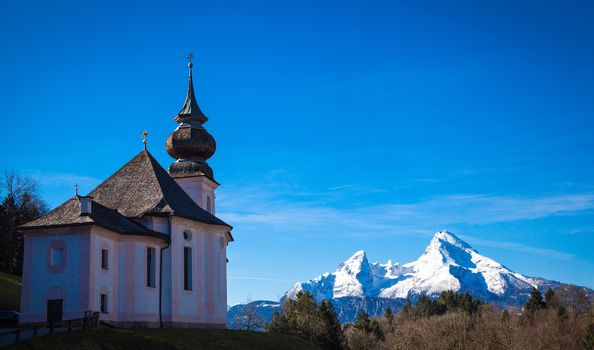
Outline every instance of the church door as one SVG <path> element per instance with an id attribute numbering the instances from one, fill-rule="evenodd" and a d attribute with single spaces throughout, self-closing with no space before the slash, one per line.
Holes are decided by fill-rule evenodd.
<path id="1" fill-rule="evenodd" d="M 47 301 L 47 322 L 51 324 L 52 323 L 57 322 L 62 320 L 63 303 L 63 299 L 51 299 Z"/>

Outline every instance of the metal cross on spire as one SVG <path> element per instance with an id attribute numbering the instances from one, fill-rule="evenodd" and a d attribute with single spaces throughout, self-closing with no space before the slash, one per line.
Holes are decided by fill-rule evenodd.
<path id="1" fill-rule="evenodd" d="M 143 130 L 141 134 L 143 139 L 142 143 L 144 144 L 144 150 L 147 150 L 147 146 L 148 140 L 147 142 L 148 132 L 145 130 Z"/>
<path id="2" fill-rule="evenodd" d="M 189 76 L 192 77 L 192 71 L 193 65 L 192 61 L 194 57 L 194 56 L 192 52 L 189 52 L 187 58 L 188 56 L 188 64 L 189 72 Z"/>
<path id="3" fill-rule="evenodd" d="M 76 184 L 74 186 L 75 191 L 75 195 L 78 196 L 78 192 L 79 186 L 80 185 Z"/>

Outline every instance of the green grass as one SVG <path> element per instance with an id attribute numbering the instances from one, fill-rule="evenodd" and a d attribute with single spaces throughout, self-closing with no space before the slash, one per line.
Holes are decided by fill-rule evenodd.
<path id="1" fill-rule="evenodd" d="M 319 349 L 317 346 L 297 337 L 281 334 L 229 330 L 189 329 L 175 329 L 171 328 L 159 329 L 115 329 L 100 327 L 85 330 L 40 337 L 14 346 L 7 349 L 59 350 L 82 349 L 140 349 L 144 350 L 163 349 L 259 349 L 265 350 L 270 349 Z M 0 310 L 19 310 L 21 285 L 21 277 L 0 273 Z"/>
<path id="2" fill-rule="evenodd" d="M 8 348 L 12 350 L 16 349 L 53 350 L 62 349 L 66 350 L 75 349 L 140 349 L 144 350 L 161 349 L 257 349 L 265 350 L 270 349 L 319 349 L 317 346 L 299 338 L 290 335 L 228 330 L 188 329 L 113 329 L 101 327 L 67 333 L 63 333 L 39 338 Z"/>
<path id="3" fill-rule="evenodd" d="M 0 272 L 0 311 L 7 310 L 19 310 L 20 304 L 21 281 L 21 277 L 16 276 Z"/>

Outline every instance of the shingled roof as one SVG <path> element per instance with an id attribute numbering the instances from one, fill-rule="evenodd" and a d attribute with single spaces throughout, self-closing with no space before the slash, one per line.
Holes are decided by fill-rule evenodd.
<path id="1" fill-rule="evenodd" d="M 72 198 L 46 215 L 38 219 L 21 226 L 21 228 L 30 228 L 42 226 L 71 225 L 75 224 L 100 223 L 94 219 L 99 219 L 105 225 L 107 221 L 111 221 L 115 224 L 121 225 L 123 230 L 133 230 L 131 226 L 125 224 L 124 220 L 136 225 L 143 226 L 127 218 L 139 218 L 146 215 L 174 215 L 208 224 L 230 226 L 205 210 L 199 207 L 177 183 L 173 180 L 148 151 L 143 150 L 92 191 L 89 195 L 93 198 L 92 217 L 81 216 L 77 198 Z M 96 203 L 99 210 L 98 216 L 94 215 Z M 107 211 L 114 212 L 107 215 Z"/>
<path id="2" fill-rule="evenodd" d="M 118 213 L 116 210 L 110 209 L 96 202 L 92 202 L 91 215 L 80 215 L 80 208 L 79 199 L 75 196 L 42 217 L 18 227 L 21 229 L 40 228 L 49 228 L 59 226 L 87 225 L 94 224 L 119 233 L 129 235 L 147 235 L 165 239 L 168 237 L 166 234 L 150 230 L 138 223 Z"/>

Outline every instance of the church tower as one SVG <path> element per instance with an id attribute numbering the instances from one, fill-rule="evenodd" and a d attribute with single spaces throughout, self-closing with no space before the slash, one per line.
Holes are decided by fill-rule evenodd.
<path id="1" fill-rule="evenodd" d="M 172 134 L 166 139 L 166 149 L 168 153 L 176 161 L 169 166 L 168 171 L 170 175 L 196 203 L 199 206 L 214 215 L 215 211 L 215 190 L 219 184 L 215 181 L 212 168 L 208 165 L 207 160 L 216 152 L 216 143 L 214 139 L 202 125 L 208 120 L 197 104 L 193 84 L 192 71 L 193 65 L 191 52 L 188 57 L 189 61 L 188 65 L 189 71 L 187 94 L 183 107 L 178 114 L 174 116 L 174 120 L 179 124 Z"/>

